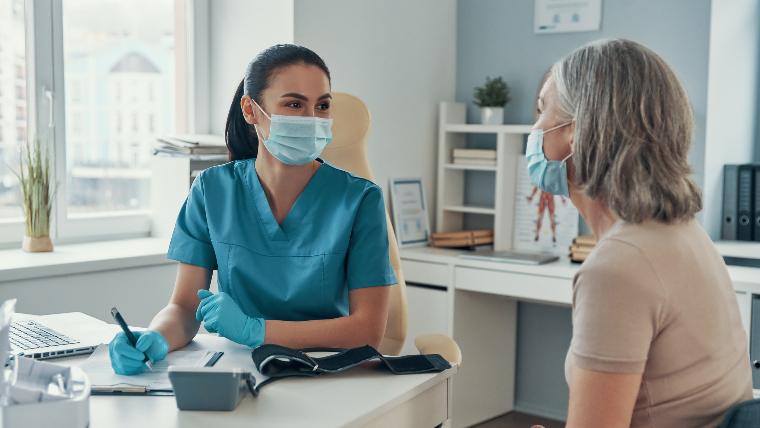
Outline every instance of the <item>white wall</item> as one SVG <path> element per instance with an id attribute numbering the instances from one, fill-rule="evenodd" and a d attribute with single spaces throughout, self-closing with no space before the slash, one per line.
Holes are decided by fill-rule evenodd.
<path id="1" fill-rule="evenodd" d="M 723 164 L 750 163 L 756 136 L 758 80 L 760 73 L 759 59 L 760 29 L 756 22 L 760 17 L 760 2 L 753 0 L 719 1 L 713 0 L 711 10 L 706 136 L 704 178 L 704 213 L 703 222 L 712 239 L 720 238 L 722 200 Z"/>
<path id="2" fill-rule="evenodd" d="M 154 315 L 167 304 L 173 288 L 177 268 L 173 262 L 163 264 L 133 268 L 13 281 L 0 281 L 0 302 L 14 297 L 18 299 L 16 311 L 21 313 L 44 314 L 70 312 L 82 312 L 108 322 L 112 323 L 109 313 L 111 307 L 116 305 L 130 324 L 140 326 L 147 326 Z"/>
<path id="3" fill-rule="evenodd" d="M 197 132 L 206 132 L 223 135 L 227 114 L 236 88 L 243 77 L 246 65 L 262 50 L 274 44 L 293 42 L 293 0 L 210 0 L 208 4 L 208 77 L 209 81 L 208 112 L 209 116 L 208 129 L 197 128 Z"/>
<path id="4" fill-rule="evenodd" d="M 433 213 L 437 134 L 437 114 L 438 102 L 454 100 L 456 57 L 456 0 L 394 0 L 372 1 L 336 0 L 315 1 L 309 0 L 295 0 L 295 43 L 310 47 L 324 59 L 331 71 L 334 91 L 348 92 L 361 98 L 368 105 L 373 121 L 369 144 L 370 162 L 378 183 L 383 186 L 386 194 L 389 177 L 408 177 L 421 176 L 426 184 L 429 213 Z"/>

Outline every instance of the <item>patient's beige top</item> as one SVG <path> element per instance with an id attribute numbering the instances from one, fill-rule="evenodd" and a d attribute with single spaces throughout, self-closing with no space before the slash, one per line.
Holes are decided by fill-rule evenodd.
<path id="1" fill-rule="evenodd" d="M 718 426 L 726 409 L 735 403 L 752 398 L 750 366 L 746 338 L 732 284 L 723 261 L 707 235 L 696 221 L 670 225 L 652 222 L 637 225 L 620 222 L 604 236 L 576 275 L 573 285 L 573 336 L 565 367 L 566 377 L 570 384 L 570 364 L 584 369 L 621 373 L 644 373 L 632 419 L 632 427 L 695 427 Z"/>

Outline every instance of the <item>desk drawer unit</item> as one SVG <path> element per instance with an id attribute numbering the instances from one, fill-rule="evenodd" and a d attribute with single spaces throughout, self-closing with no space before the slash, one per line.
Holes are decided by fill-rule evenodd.
<path id="1" fill-rule="evenodd" d="M 570 279 L 512 272 L 461 267 L 456 267 L 455 272 L 455 278 L 454 285 L 455 289 L 500 295 L 522 300 L 533 300 L 545 303 L 553 303 L 570 305 L 572 301 L 572 280 Z"/>
<path id="2" fill-rule="evenodd" d="M 408 312 L 407 329 L 407 339 L 401 354 L 418 354 L 414 342 L 415 337 L 424 334 L 436 333 L 450 335 L 450 300 L 447 292 L 449 284 L 451 283 L 449 266 L 444 264 L 406 260 L 402 260 L 402 269 L 406 282 Z"/>
<path id="3" fill-rule="evenodd" d="M 451 280 L 448 265 L 439 263 L 426 262 L 413 260 L 401 259 L 401 266 L 404 277 L 407 283 L 421 284 L 447 288 L 450 284 Z"/>

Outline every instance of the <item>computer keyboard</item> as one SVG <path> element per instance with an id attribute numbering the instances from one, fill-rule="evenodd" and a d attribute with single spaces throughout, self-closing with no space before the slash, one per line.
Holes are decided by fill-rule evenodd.
<path id="1" fill-rule="evenodd" d="M 79 342 L 52 329 L 46 327 L 32 320 L 21 320 L 12 322 L 9 332 L 9 339 L 12 347 L 23 351 L 32 349 L 79 343 Z"/>

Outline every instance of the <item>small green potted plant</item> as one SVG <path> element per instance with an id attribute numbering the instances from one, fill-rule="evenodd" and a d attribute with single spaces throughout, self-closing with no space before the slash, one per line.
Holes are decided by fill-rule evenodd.
<path id="1" fill-rule="evenodd" d="M 21 186 L 23 209 L 25 216 L 25 234 L 22 245 L 23 250 L 29 252 L 48 252 L 53 251 L 53 245 L 49 237 L 51 212 L 55 189 L 52 171 L 52 161 L 48 150 L 43 150 L 39 139 L 33 138 L 33 143 L 28 142 L 21 148 L 20 157 L 20 170 L 16 174 Z"/>
<path id="2" fill-rule="evenodd" d="M 481 108 L 481 124 L 498 125 L 503 124 L 503 115 L 504 107 L 510 100 L 510 89 L 506 82 L 500 76 L 493 79 L 486 77 L 485 85 L 474 88 L 474 103 Z"/>

